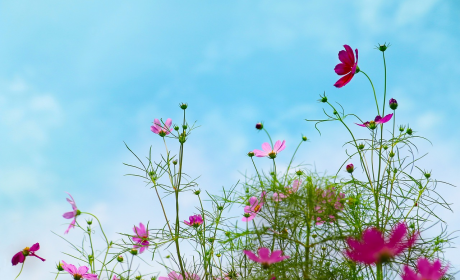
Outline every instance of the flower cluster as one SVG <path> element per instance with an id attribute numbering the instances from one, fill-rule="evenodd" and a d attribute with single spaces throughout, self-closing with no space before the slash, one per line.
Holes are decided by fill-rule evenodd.
<path id="1" fill-rule="evenodd" d="M 302 182 L 301 180 L 294 180 L 292 187 L 286 186 L 285 189 L 285 193 L 277 192 L 276 191 L 273 195 L 273 200 L 278 202 L 281 201 L 294 193 L 296 193 L 298 190 Z"/>
<path id="2" fill-rule="evenodd" d="M 314 201 L 314 212 L 313 219 L 316 225 L 321 225 L 326 222 L 332 223 L 336 220 L 338 212 L 343 210 L 345 198 L 345 194 L 337 192 L 335 187 L 330 186 L 325 189 L 317 188 L 315 192 Z"/>

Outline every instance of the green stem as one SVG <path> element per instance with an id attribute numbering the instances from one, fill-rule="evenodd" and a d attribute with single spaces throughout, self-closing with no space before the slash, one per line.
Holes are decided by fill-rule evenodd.
<path id="1" fill-rule="evenodd" d="M 16 277 L 15 280 L 17 279 L 22 272 L 24 265 L 25 262 L 23 262 L 21 268 L 21 269 L 19 273 Z"/>
<path id="2" fill-rule="evenodd" d="M 378 113 L 378 115 L 380 115 L 379 110 L 379 108 L 376 94 L 375 89 L 372 82 L 370 78 L 364 71 L 360 70 L 360 72 L 361 72 L 367 77 L 371 84 L 373 91 L 375 100 Z"/>

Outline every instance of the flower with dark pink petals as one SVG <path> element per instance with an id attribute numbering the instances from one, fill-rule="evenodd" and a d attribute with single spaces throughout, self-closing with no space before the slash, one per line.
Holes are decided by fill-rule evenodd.
<path id="1" fill-rule="evenodd" d="M 258 256 L 252 252 L 248 250 L 243 250 L 244 254 L 246 254 L 250 260 L 254 261 L 255 262 L 261 263 L 263 268 L 268 268 L 271 264 L 275 263 L 280 262 L 290 257 L 291 256 L 282 256 L 283 253 L 282 250 L 277 250 L 272 252 L 267 248 L 263 247 L 258 249 Z"/>
<path id="2" fill-rule="evenodd" d="M 170 127 L 172 123 L 172 121 L 169 117 L 164 124 L 163 126 L 162 122 L 158 119 L 154 119 L 154 125 L 151 126 L 151 131 L 156 134 L 160 135 L 162 137 L 171 133 L 171 129 Z"/>
<path id="3" fill-rule="evenodd" d="M 282 143 L 279 139 L 278 141 L 276 141 L 273 148 L 272 148 L 270 144 L 266 142 L 262 144 L 262 147 L 263 151 L 255 149 L 254 151 L 253 151 L 256 157 L 268 157 L 272 159 L 276 158 L 277 154 L 278 153 L 283 150 L 285 149 L 285 142 L 283 139 Z"/>
<path id="4" fill-rule="evenodd" d="M 77 269 L 74 265 L 70 264 L 68 264 L 64 261 L 62 261 L 62 265 L 64 270 L 73 276 L 75 280 L 85 279 L 90 280 L 99 280 L 96 274 L 92 274 L 88 273 L 89 268 L 85 266 L 82 266 Z"/>
<path id="5" fill-rule="evenodd" d="M 382 124 L 387 122 L 392 118 L 393 114 L 389 114 L 383 117 L 383 118 L 379 115 L 375 117 L 375 120 L 366 122 L 362 124 L 356 124 L 359 126 L 363 127 L 367 127 L 371 129 L 375 129 L 378 124 Z"/>
<path id="6" fill-rule="evenodd" d="M 249 206 L 245 206 L 244 210 L 245 214 L 245 215 L 242 219 L 242 221 L 247 222 L 252 221 L 261 210 L 264 203 L 266 193 L 264 190 L 261 194 L 260 201 L 255 197 L 251 197 L 249 200 Z"/>
<path id="7" fill-rule="evenodd" d="M 372 264 L 381 263 L 389 260 L 400 254 L 406 249 L 414 245 L 416 240 L 417 234 L 410 235 L 406 239 L 404 238 L 407 234 L 408 230 L 406 224 L 402 222 L 395 226 L 388 240 L 385 240 L 382 232 L 375 228 L 370 228 L 365 230 L 362 235 L 362 240 L 357 240 L 353 238 L 348 238 L 347 241 L 349 248 L 346 252 L 346 255 L 353 261 L 366 264 Z"/>
<path id="8" fill-rule="evenodd" d="M 36 255 L 35 252 L 39 250 L 41 248 L 40 247 L 39 243 L 36 243 L 30 247 L 31 248 L 27 247 L 21 251 L 15 254 L 12 259 L 12 264 L 13 266 L 18 264 L 19 263 L 24 263 L 25 260 L 27 256 L 33 256 L 43 261 L 45 261 L 46 260 Z"/>
<path id="9" fill-rule="evenodd" d="M 149 247 L 149 240 L 148 242 L 149 237 L 149 233 L 146 229 L 142 222 L 141 224 L 140 222 L 139 227 L 135 226 L 134 226 L 133 230 L 136 235 L 132 237 L 133 241 L 137 243 L 137 244 L 132 247 L 135 249 L 140 248 L 138 253 L 143 253 L 145 249 Z"/>
<path id="10" fill-rule="evenodd" d="M 189 217 L 189 221 L 184 220 L 184 223 L 189 226 L 197 227 L 201 225 L 203 222 L 202 216 L 198 214 L 199 215 L 194 215 Z"/>
<path id="11" fill-rule="evenodd" d="M 158 280 L 184 280 L 184 279 L 182 275 L 173 271 L 169 273 L 167 277 L 159 277 Z M 200 277 L 196 274 L 190 274 L 186 272 L 185 275 L 186 275 L 186 279 L 185 280 L 200 280 Z"/>
<path id="12" fill-rule="evenodd" d="M 338 55 L 339 59 L 342 62 L 335 66 L 335 72 L 339 75 L 345 75 L 339 79 L 334 85 L 335 87 L 340 88 L 344 86 L 349 83 L 359 68 L 357 67 L 358 59 L 358 51 L 359 50 L 355 49 L 356 57 L 356 61 L 352 48 L 348 45 L 344 45 L 345 51 L 341 50 Z"/>
<path id="13" fill-rule="evenodd" d="M 72 196 L 68 193 L 67 193 L 70 197 L 72 199 L 66 198 L 66 200 L 71 204 L 73 211 L 67 212 L 63 214 L 63 217 L 67 219 L 73 219 L 70 224 L 66 231 L 63 233 L 66 234 L 68 233 L 70 229 L 74 227 L 76 222 L 76 217 L 81 214 L 81 211 L 77 209 L 76 203 L 75 202 Z"/>
<path id="14" fill-rule="evenodd" d="M 402 276 L 402 280 L 438 280 L 442 279 L 448 268 L 448 266 L 441 270 L 441 263 L 438 259 L 432 263 L 427 259 L 423 257 L 418 259 L 417 264 L 418 274 L 406 265 L 404 267 L 404 273 Z"/>
<path id="15" fill-rule="evenodd" d="M 298 180 L 294 180 L 292 187 L 285 186 L 286 195 L 282 193 L 274 193 L 273 196 L 273 200 L 278 201 L 278 202 L 292 194 L 298 191 L 299 186 L 301 183 L 302 182 Z"/>

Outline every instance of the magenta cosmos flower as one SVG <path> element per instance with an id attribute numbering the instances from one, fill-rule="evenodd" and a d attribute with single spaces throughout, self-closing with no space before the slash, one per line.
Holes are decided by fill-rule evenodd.
<path id="1" fill-rule="evenodd" d="M 74 227 L 76 222 L 76 217 L 81 214 L 80 210 L 78 210 L 75 202 L 72 196 L 68 193 L 67 193 L 70 197 L 72 199 L 66 198 L 66 200 L 71 204 L 73 211 L 67 212 L 63 214 L 63 217 L 67 219 L 73 219 L 64 234 L 66 234 L 68 233 L 70 229 Z"/>
<path id="2" fill-rule="evenodd" d="M 263 191 L 261 194 L 260 201 L 255 197 L 251 197 L 249 200 L 250 205 L 245 207 L 244 209 L 245 215 L 242 219 L 242 221 L 247 222 L 252 221 L 261 210 L 264 203 L 266 192 L 267 191 Z"/>
<path id="3" fill-rule="evenodd" d="M 358 51 L 359 50 L 355 49 L 356 57 L 356 61 L 352 48 L 348 45 L 344 45 L 345 51 L 341 50 L 338 55 L 339 59 L 342 62 L 335 66 L 335 72 L 339 75 L 345 75 L 339 79 L 334 85 L 335 87 L 340 88 L 344 86 L 349 83 L 355 74 L 357 69 L 358 57 Z"/>
<path id="4" fill-rule="evenodd" d="M 268 268 L 271 264 L 275 263 L 280 262 L 290 257 L 288 256 L 282 256 L 282 252 L 281 250 L 277 250 L 272 252 L 271 253 L 269 248 L 261 247 L 263 248 L 259 248 L 258 253 L 259 256 L 257 256 L 252 252 L 248 250 L 243 250 L 243 251 L 248 257 L 251 260 L 262 264 L 263 268 Z"/>
<path id="5" fill-rule="evenodd" d="M 27 247 L 21 251 L 15 254 L 12 259 L 12 264 L 13 266 L 18 264 L 19 263 L 24 263 L 25 260 L 27 256 L 33 256 L 38 258 L 43 261 L 45 261 L 46 260 L 36 255 L 35 252 L 39 250 L 40 248 L 39 243 L 36 243 L 30 247 L 31 248 Z"/>
<path id="6" fill-rule="evenodd" d="M 183 277 L 183 276 L 173 271 L 169 273 L 167 277 L 159 277 L 158 280 L 184 280 Z M 186 278 L 185 280 L 200 280 L 200 277 L 196 274 L 190 274 L 186 272 Z"/>
<path id="7" fill-rule="evenodd" d="M 198 214 L 199 215 L 194 215 L 189 217 L 189 221 L 184 220 L 184 223 L 189 226 L 197 227 L 201 225 L 203 222 L 202 216 Z"/>
<path id="8" fill-rule="evenodd" d="M 154 119 L 154 125 L 151 126 L 151 131 L 154 133 L 159 135 L 163 137 L 166 135 L 170 134 L 171 130 L 170 127 L 172 123 L 172 121 L 169 117 L 164 124 L 164 127 L 163 124 L 158 119 Z"/>
<path id="9" fill-rule="evenodd" d="M 387 122 L 392 118 L 393 114 L 388 114 L 382 118 L 380 115 L 376 116 L 374 121 L 369 121 L 362 124 L 356 124 L 359 126 L 363 127 L 367 127 L 371 129 L 375 129 L 378 124 L 382 124 Z"/>
<path id="10" fill-rule="evenodd" d="M 408 231 L 405 223 L 400 223 L 394 227 L 388 240 L 386 240 L 381 232 L 375 228 L 366 229 L 362 235 L 362 240 L 360 241 L 348 237 L 347 242 L 350 248 L 346 251 L 346 255 L 353 261 L 366 264 L 372 264 L 381 263 L 393 258 L 401 253 L 406 249 L 414 245 L 417 235 L 417 234 L 410 235 L 405 241 L 404 238 Z"/>
<path id="11" fill-rule="evenodd" d="M 262 147 L 263 151 L 257 150 L 258 149 L 253 150 L 255 156 L 260 157 L 268 157 L 272 159 L 276 158 L 277 153 L 285 149 L 285 141 L 283 140 L 282 142 L 279 140 L 275 142 L 273 149 L 272 148 L 270 144 L 266 142 L 262 144 Z"/>
<path id="12" fill-rule="evenodd" d="M 132 247 L 136 249 L 139 248 L 140 248 L 139 253 L 143 253 L 145 249 L 149 247 L 149 243 L 148 239 L 149 237 L 149 233 L 146 229 L 144 225 L 141 223 L 140 222 L 139 227 L 134 226 L 133 230 L 136 235 L 132 238 L 134 242 L 138 243 Z"/>
<path id="13" fill-rule="evenodd" d="M 294 180 L 292 187 L 287 186 L 285 187 L 286 195 L 282 193 L 274 193 L 273 196 L 273 200 L 278 201 L 278 202 L 292 194 L 298 191 L 299 186 L 301 183 L 302 182 L 298 180 Z"/>
<path id="14" fill-rule="evenodd" d="M 444 275 L 447 271 L 448 267 L 441 269 L 441 261 L 437 260 L 431 263 L 427 259 L 422 257 L 418 259 L 417 267 L 419 274 L 418 274 L 406 265 L 404 268 L 404 273 L 402 276 L 402 280 L 440 280 Z"/>
<path id="15" fill-rule="evenodd" d="M 62 266 L 64 270 L 73 276 L 75 280 L 85 279 L 92 280 L 98 280 L 98 278 L 96 274 L 91 274 L 87 273 L 89 269 L 88 267 L 84 266 L 82 266 L 77 269 L 74 265 L 70 264 L 68 264 L 64 261 L 62 261 Z"/>

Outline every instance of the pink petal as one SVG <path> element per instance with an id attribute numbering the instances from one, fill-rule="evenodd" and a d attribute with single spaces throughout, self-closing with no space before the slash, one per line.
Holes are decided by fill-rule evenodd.
<path id="1" fill-rule="evenodd" d="M 344 86 L 350 82 L 354 75 L 354 73 L 350 72 L 350 73 L 344 76 L 337 81 L 334 85 L 335 87 L 340 88 Z"/>
<path id="2" fill-rule="evenodd" d="M 340 50 L 338 55 L 339 59 L 342 63 L 351 67 L 353 65 L 354 61 L 350 60 L 350 59 L 346 51 L 342 50 Z"/>
<path id="3" fill-rule="evenodd" d="M 165 126 L 166 130 L 170 130 L 169 129 L 172 123 L 172 119 L 170 118 L 168 118 L 165 123 Z"/>
<path id="4" fill-rule="evenodd" d="M 402 276 L 402 280 L 419 280 L 419 279 L 416 273 L 406 265 L 404 267 L 404 274 Z"/>
<path id="5" fill-rule="evenodd" d="M 252 252 L 248 250 L 243 250 L 244 254 L 246 254 L 250 260 L 254 261 L 255 262 L 260 262 L 260 259 Z"/>
<path id="6" fill-rule="evenodd" d="M 257 198 L 253 196 L 254 197 L 249 198 L 249 201 L 250 205 L 254 207 L 255 206 L 259 204 L 259 202 Z"/>
<path id="7" fill-rule="evenodd" d="M 256 217 L 256 214 L 255 213 L 251 213 L 249 217 L 244 217 L 243 215 L 242 221 L 244 222 L 248 222 L 252 220 Z"/>
<path id="8" fill-rule="evenodd" d="M 67 219 L 70 219 L 75 217 L 76 213 L 76 211 L 69 211 L 71 212 L 67 212 L 63 214 L 63 217 Z"/>
<path id="9" fill-rule="evenodd" d="M 62 262 L 63 266 L 62 266 L 64 270 L 73 275 L 77 273 L 77 270 L 75 266 L 71 264 L 68 264 L 63 261 Z"/>
<path id="10" fill-rule="evenodd" d="M 18 264 L 19 263 L 23 263 L 25 259 L 25 256 L 24 256 L 22 251 L 21 251 L 17 253 L 12 257 L 12 265 L 14 266 Z"/>
<path id="11" fill-rule="evenodd" d="M 74 227 L 76 222 L 76 221 L 75 217 L 73 221 L 72 219 L 72 221 L 69 225 L 69 226 L 65 232 L 63 233 L 66 234 L 68 233 L 70 229 Z"/>
<path id="12" fill-rule="evenodd" d="M 139 225 L 140 231 L 139 231 L 142 235 L 146 233 L 146 229 L 143 223 L 140 223 Z"/>
<path id="13" fill-rule="evenodd" d="M 270 249 L 263 247 L 261 248 L 259 248 L 258 253 L 260 260 L 265 261 L 265 260 L 269 260 L 270 256 Z"/>
<path id="14" fill-rule="evenodd" d="M 388 244 L 389 247 L 393 248 L 399 243 L 400 243 L 406 234 L 407 232 L 407 228 L 405 224 L 403 223 L 399 223 L 393 230 L 390 237 Z"/>
<path id="15" fill-rule="evenodd" d="M 86 272 L 90 269 L 88 267 L 84 266 L 80 266 L 77 271 L 77 273 L 82 275 L 88 273 Z"/>
<path id="16" fill-rule="evenodd" d="M 153 133 L 158 134 L 159 134 L 160 130 L 156 125 L 152 125 L 150 128 Z"/>
<path id="17" fill-rule="evenodd" d="M 343 75 L 347 74 L 351 72 L 352 68 L 350 65 L 345 65 L 347 64 L 340 63 L 335 66 L 334 71 L 339 75 Z"/>
<path id="18" fill-rule="evenodd" d="M 366 123 L 360 124 L 354 123 L 357 125 L 363 127 L 367 127 L 369 124 L 369 122 L 364 122 Z"/>
<path id="19" fill-rule="evenodd" d="M 31 246 L 29 251 L 32 252 L 38 251 L 40 248 L 40 247 L 39 243 L 35 243 L 35 244 Z"/>
<path id="20" fill-rule="evenodd" d="M 268 152 L 266 152 L 255 149 L 256 150 L 253 150 L 255 156 L 258 157 L 264 157 L 268 156 Z"/>
<path id="21" fill-rule="evenodd" d="M 267 153 L 268 153 L 272 152 L 272 148 L 270 144 L 266 142 L 265 141 L 262 145 L 262 149 Z"/>
<path id="22" fill-rule="evenodd" d="M 280 145 L 280 140 L 279 140 L 275 143 L 275 147 L 274 150 L 276 153 L 280 152 L 285 149 L 285 140 L 283 140 L 283 141 Z M 277 145 L 278 143 L 278 147 Z"/>
<path id="23" fill-rule="evenodd" d="M 387 122 L 392 118 L 393 114 L 390 114 L 386 115 L 386 116 L 382 118 L 377 122 L 376 123 L 382 124 Z"/>
<path id="24" fill-rule="evenodd" d="M 344 47 L 346 51 L 349 58 L 349 61 L 351 61 L 351 64 L 355 64 L 355 59 L 352 48 L 348 45 L 344 45 Z"/>

